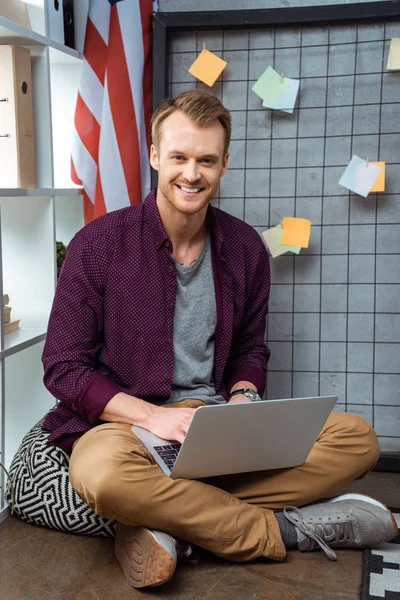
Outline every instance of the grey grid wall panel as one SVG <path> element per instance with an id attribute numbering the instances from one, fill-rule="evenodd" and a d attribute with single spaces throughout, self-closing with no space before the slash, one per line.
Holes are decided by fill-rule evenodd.
<path id="1" fill-rule="evenodd" d="M 233 130 L 229 171 L 222 180 L 214 204 L 250 223 L 259 233 L 277 224 L 284 215 L 312 219 L 311 245 L 298 256 L 287 256 L 271 259 L 272 287 L 266 336 L 271 352 L 266 397 L 271 398 L 324 394 L 338 395 L 337 409 L 361 415 L 375 426 L 383 451 L 400 451 L 400 73 L 385 71 L 391 37 L 400 37 L 400 22 L 276 29 L 174 33 L 170 42 L 169 87 L 171 96 L 190 88 L 206 89 L 217 95 L 232 112 Z M 301 79 L 299 101 L 293 114 L 263 109 L 261 100 L 250 88 L 269 64 L 288 77 Z M 386 193 L 372 194 L 366 199 L 348 192 L 337 183 L 353 154 L 386 162 Z M 212 89 L 197 81 L 187 71 L 204 44 L 227 61 L 228 65 Z"/>

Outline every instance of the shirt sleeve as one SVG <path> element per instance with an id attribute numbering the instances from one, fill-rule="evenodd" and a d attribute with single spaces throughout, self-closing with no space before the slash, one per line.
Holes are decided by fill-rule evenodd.
<path id="1" fill-rule="evenodd" d="M 266 317 L 268 309 L 270 286 L 270 270 L 268 253 L 260 237 L 252 248 L 252 256 L 248 263 L 254 266 L 248 272 L 248 291 L 243 319 L 238 333 L 233 340 L 227 366 L 227 378 L 228 392 L 238 381 L 248 381 L 253 383 L 257 388 L 259 395 L 262 396 L 265 388 L 267 365 L 270 354 L 265 342 Z"/>
<path id="2" fill-rule="evenodd" d="M 96 355 L 101 347 L 103 339 L 103 306 L 107 267 L 111 252 L 106 250 L 104 239 L 101 245 L 95 240 L 89 242 L 81 232 L 70 242 L 58 282 L 48 325 L 48 329 L 42 359 L 44 370 L 44 383 L 47 389 L 59 400 L 63 401 L 90 423 L 95 423 L 109 401 L 114 395 L 121 391 L 119 387 L 102 374 L 96 367 Z"/>

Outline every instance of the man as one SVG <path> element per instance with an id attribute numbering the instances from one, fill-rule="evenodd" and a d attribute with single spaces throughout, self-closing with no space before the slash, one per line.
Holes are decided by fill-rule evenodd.
<path id="1" fill-rule="evenodd" d="M 132 425 L 142 426 L 162 438 L 183 441 L 196 407 L 204 403 L 247 402 L 252 394 L 263 395 L 268 351 L 263 340 L 269 292 L 269 266 L 266 248 L 253 227 L 209 205 L 227 168 L 231 127 L 230 114 L 216 97 L 193 89 L 163 102 L 152 117 L 151 165 L 158 171 L 159 183 L 142 204 L 102 216 L 80 231 L 70 243 L 55 295 L 43 357 L 46 387 L 61 401 L 43 422 L 51 441 L 71 452 L 70 481 L 77 492 L 99 515 L 119 521 L 115 552 L 129 581 L 135 588 L 161 584 L 172 576 L 178 558 L 191 550 L 177 539 L 194 543 L 230 561 L 248 561 L 258 557 L 282 560 L 288 547 L 311 551 L 318 545 L 334 560 L 332 547 L 371 547 L 395 537 L 397 529 L 393 516 L 383 503 L 361 496 L 300 507 L 317 500 L 370 470 L 380 454 L 377 439 L 369 423 L 352 414 L 332 413 L 305 464 L 296 468 L 196 480 L 173 479 L 164 474 L 131 429 Z"/>

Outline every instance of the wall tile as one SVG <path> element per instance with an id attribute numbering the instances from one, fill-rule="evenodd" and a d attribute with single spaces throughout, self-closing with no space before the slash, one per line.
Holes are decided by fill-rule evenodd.
<path id="1" fill-rule="evenodd" d="M 348 301 L 348 309 L 350 312 L 365 313 L 374 312 L 374 302 L 375 286 L 371 284 L 349 284 Z"/>
<path id="2" fill-rule="evenodd" d="M 319 351 L 319 346 L 318 342 L 299 342 L 295 341 L 293 344 L 294 360 L 293 367 L 295 371 L 318 371 Z"/>
<path id="3" fill-rule="evenodd" d="M 315 313 L 302 313 L 294 315 L 294 327 L 293 331 L 294 339 L 297 342 L 303 341 L 312 342 L 318 342 L 320 338 L 320 326 L 319 322 L 320 318 L 319 314 Z"/>
<path id="4" fill-rule="evenodd" d="M 348 315 L 348 340 L 351 342 L 374 342 L 374 314 L 368 314 L 363 313 L 359 314 L 353 313 Z"/>
<path id="5" fill-rule="evenodd" d="M 347 309 L 347 284 L 323 284 L 321 288 L 321 312 L 340 313 L 345 313 Z"/>
<path id="6" fill-rule="evenodd" d="M 295 288 L 294 297 L 294 310 L 298 313 L 302 313 L 311 311 L 315 312 L 320 310 L 320 285 L 308 285 L 296 284 Z"/>
<path id="7" fill-rule="evenodd" d="M 329 75 L 342 75 L 355 73 L 355 45 L 351 44 L 347 44 L 335 45 L 332 41 L 332 34 L 331 37 L 331 45 L 329 49 Z"/>
<path id="8" fill-rule="evenodd" d="M 365 343 L 349 342 L 347 349 L 347 372 L 372 372 L 373 368 L 373 343 Z"/>
<path id="9" fill-rule="evenodd" d="M 358 73 L 371 73 L 375 72 L 379 74 L 382 70 L 383 54 L 383 41 L 370 41 L 358 45 L 357 52 L 356 69 Z"/>
<path id="10" fill-rule="evenodd" d="M 275 272 L 272 267 L 277 263 L 274 259 L 271 259 L 271 266 L 272 284 L 270 290 L 269 307 L 269 311 L 273 312 L 277 311 L 289 313 L 293 313 L 293 285 L 290 285 L 286 282 L 279 282 L 275 276 Z M 285 269 L 285 261 L 288 257 L 279 257 L 279 262 L 282 263 Z M 279 264 L 277 268 L 279 269 Z"/>
<path id="11" fill-rule="evenodd" d="M 345 373 L 333 372 L 320 372 L 320 394 L 329 396 L 333 395 L 338 397 L 338 402 L 346 402 L 346 377 Z M 334 411 L 339 410 L 335 406 Z"/>
<path id="12" fill-rule="evenodd" d="M 348 227 L 341 225 L 324 225 L 322 235 L 322 251 L 324 255 L 335 254 L 342 254 L 348 252 L 348 246 L 349 242 L 348 235 Z"/>
<path id="13" fill-rule="evenodd" d="M 327 314 L 325 313 L 321 315 L 321 341 L 332 342 L 346 341 L 346 335 L 347 315 L 343 313 L 339 313 Z"/>
<path id="14" fill-rule="evenodd" d="M 290 398 L 292 395 L 291 373 L 279 372 L 275 372 L 268 370 L 266 388 L 266 398 L 271 400 L 272 399 Z"/>
<path id="15" fill-rule="evenodd" d="M 372 404 L 373 390 L 373 378 L 372 374 L 349 373 L 347 376 L 347 401 L 352 404 Z"/>
<path id="16" fill-rule="evenodd" d="M 346 370 L 346 344 L 341 342 L 321 342 L 321 360 L 320 367 L 322 371 L 345 372 Z"/>
<path id="17" fill-rule="evenodd" d="M 272 341 L 267 343 L 271 351 L 271 357 L 268 364 L 269 369 L 277 371 L 292 371 L 292 342 L 272 342 Z"/>
<path id="18" fill-rule="evenodd" d="M 347 256 L 331 256 L 322 256 L 322 283 L 346 283 L 348 278 L 348 273 Z"/>

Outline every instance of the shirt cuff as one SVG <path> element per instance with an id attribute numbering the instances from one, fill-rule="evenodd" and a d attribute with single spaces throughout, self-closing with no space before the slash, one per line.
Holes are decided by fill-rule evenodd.
<path id="1" fill-rule="evenodd" d="M 121 392 L 120 388 L 106 377 L 100 373 L 95 373 L 86 383 L 77 401 L 77 405 L 78 411 L 89 423 L 94 424 L 98 421 L 99 417 L 108 403 L 117 393 Z"/>
<path id="2" fill-rule="evenodd" d="M 265 387 L 265 373 L 256 368 L 249 366 L 243 366 L 235 371 L 230 380 L 229 384 L 228 393 L 230 393 L 230 391 L 235 384 L 240 381 L 248 381 L 254 384 L 258 391 L 259 396 L 262 397 Z"/>

